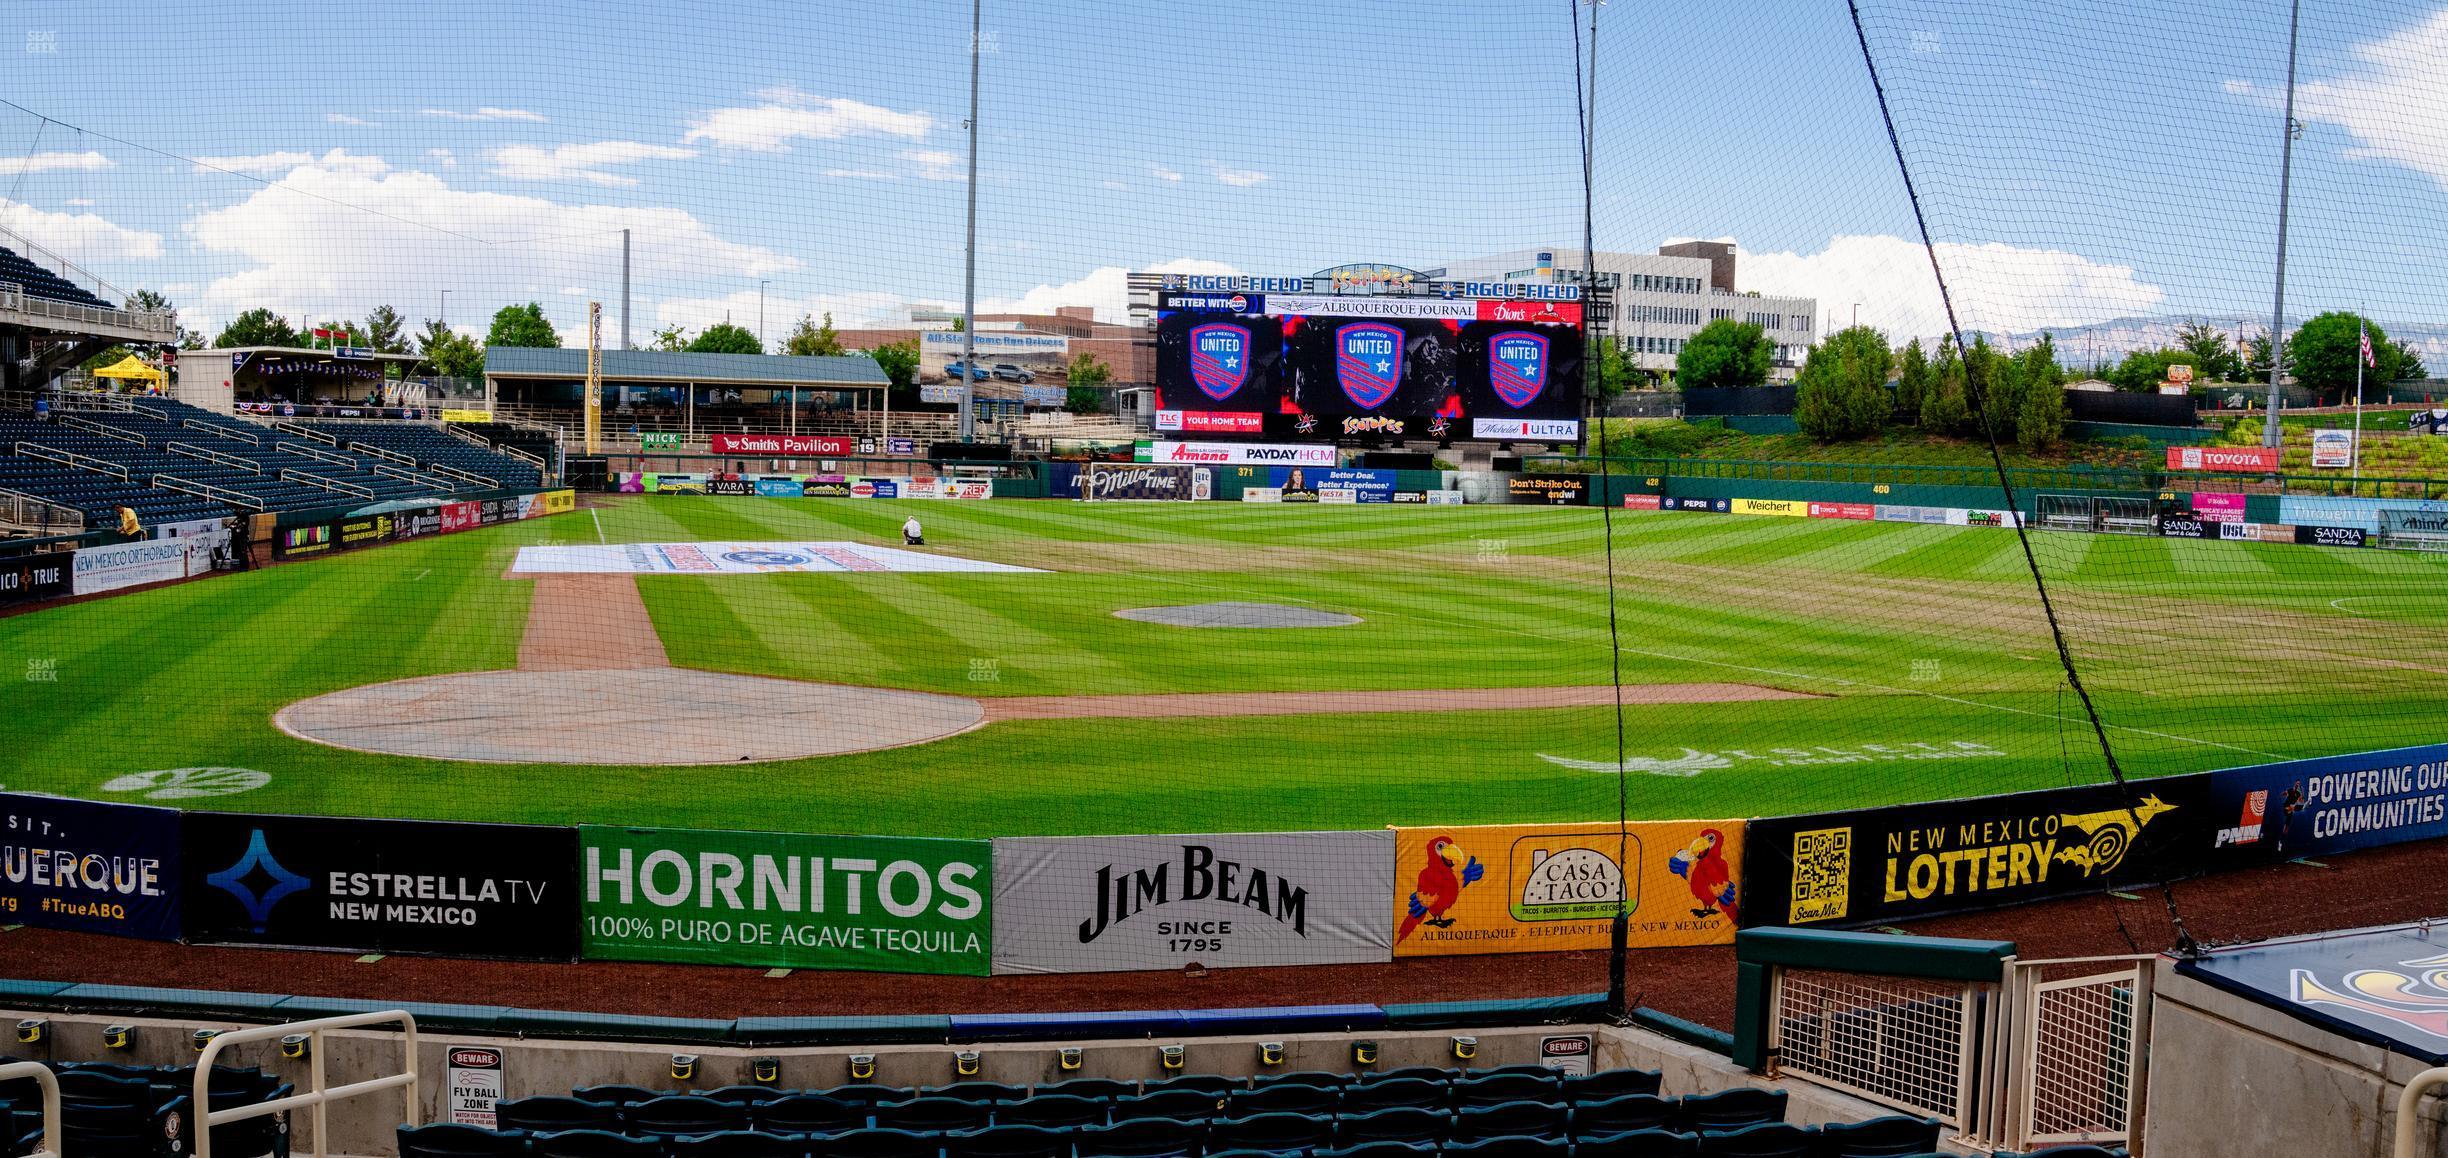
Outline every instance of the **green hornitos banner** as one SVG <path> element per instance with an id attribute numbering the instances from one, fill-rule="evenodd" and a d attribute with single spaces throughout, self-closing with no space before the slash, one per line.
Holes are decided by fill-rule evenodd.
<path id="1" fill-rule="evenodd" d="M 991 963 L 991 847 L 988 841 L 583 826 L 581 830 L 581 882 L 584 919 L 583 957 L 593 959 L 985 975 Z"/>

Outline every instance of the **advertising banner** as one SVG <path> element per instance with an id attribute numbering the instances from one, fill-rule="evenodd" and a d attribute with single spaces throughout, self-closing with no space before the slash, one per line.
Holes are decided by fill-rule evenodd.
<path id="1" fill-rule="evenodd" d="M 2167 516 L 2160 520 L 2159 533 L 2163 538 L 2214 539 L 2219 537 L 2219 524 L 2192 517 Z"/>
<path id="2" fill-rule="evenodd" d="M 490 411 L 478 409 L 460 409 L 444 408 L 439 411 L 439 416 L 444 423 L 488 423 L 492 421 L 492 415 Z"/>
<path id="3" fill-rule="evenodd" d="M 570 513 L 575 510 L 575 491 L 570 489 L 559 489 L 542 492 L 544 515 Z"/>
<path id="4" fill-rule="evenodd" d="M 192 812 L 182 815 L 181 856 L 187 938 L 198 943 L 249 943 L 351 950 L 556 960 L 576 957 L 579 935 L 577 830 L 563 827 Z"/>
<path id="5" fill-rule="evenodd" d="M 804 487 L 800 480 L 788 478 L 758 478 L 753 485 L 756 495 L 766 497 L 784 497 L 793 498 L 804 497 Z"/>
<path id="6" fill-rule="evenodd" d="M 1615 912 L 1629 907 L 1628 945 L 1637 948 L 1731 943 L 1737 922 L 1743 820 L 1411 828 L 1395 829 L 1394 952 L 1397 957 L 1607 949 Z"/>
<path id="7" fill-rule="evenodd" d="M 1472 438 L 1479 439 L 1562 443 L 1576 441 L 1580 436 L 1580 421 L 1568 419 L 1473 418 L 1472 423 Z"/>
<path id="8" fill-rule="evenodd" d="M 1723 498 L 1681 497 L 1667 497 L 1662 500 L 1661 509 L 1675 511 L 1729 513 L 1731 509 L 1731 500 Z"/>
<path id="9" fill-rule="evenodd" d="M 481 505 L 474 502 L 444 503 L 440 509 L 440 532 L 451 533 L 473 528 L 479 524 L 481 517 Z M 653 476 L 648 476 L 650 489 Z"/>
<path id="10" fill-rule="evenodd" d="M 2448 836 L 2448 743 L 2292 761 L 2211 772 L 2215 834 L 2205 846 L 2227 854 L 2257 854 L 2254 859 L 2277 860 Z"/>
<path id="11" fill-rule="evenodd" d="M 1000 390 L 999 397 L 1018 397 L 1017 387 L 1042 380 L 1059 383 L 1071 358 L 1069 337 L 1059 335 L 981 330 L 971 333 L 952 331 L 921 331 L 918 381 L 922 383 L 958 382 L 951 368 L 962 359 L 965 346 L 973 347 L 977 365 L 970 376 L 979 394 Z"/>
<path id="12" fill-rule="evenodd" d="M 1196 467 L 1148 464 L 1089 463 L 1077 475 L 1077 485 L 1081 498 L 1093 501 L 1119 500 L 1190 501 L 1198 497 Z"/>
<path id="13" fill-rule="evenodd" d="M 350 516 L 336 521 L 337 546 L 342 549 L 350 549 L 378 544 L 389 541 L 394 537 L 394 519 L 388 514 Z"/>
<path id="14" fill-rule="evenodd" d="M 64 597 L 73 594 L 74 551 L 56 551 L 35 553 L 0 559 L 0 605 Z"/>
<path id="15" fill-rule="evenodd" d="M 1264 415 L 1256 412 L 1181 410 L 1161 410 L 1156 413 L 1154 429 L 1162 433 L 1262 434 L 1264 430 Z"/>
<path id="16" fill-rule="evenodd" d="M 1810 512 L 1810 504 L 1800 500 L 1768 500 L 1737 498 L 1732 502 L 1732 513 L 1739 514 L 1790 517 L 1807 517 Z"/>
<path id="17" fill-rule="evenodd" d="M 1624 509 L 1657 511 L 1662 509 L 1662 497 L 1654 494 L 1625 494 L 1623 503 Z"/>
<path id="18" fill-rule="evenodd" d="M 783 458 L 816 458 L 849 456 L 855 451 L 854 440 L 846 437 L 776 434 L 714 434 L 709 437 L 710 453 L 725 455 L 733 454 Z"/>
<path id="19" fill-rule="evenodd" d="M 1256 444 L 1229 442 L 1188 442 L 1159 440 L 1151 444 L 1149 461 L 1157 464 L 1336 466 L 1339 461 L 1339 450 L 1331 444 Z"/>
<path id="20" fill-rule="evenodd" d="M 962 399 L 962 390 L 958 384 L 923 384 L 919 389 L 919 398 L 922 403 L 933 404 L 958 404 Z"/>
<path id="21" fill-rule="evenodd" d="M 393 517 L 393 538 L 402 540 L 438 534 L 441 526 L 440 506 L 429 506 L 410 510 L 397 511 Z"/>
<path id="22" fill-rule="evenodd" d="M 2189 496 L 2189 503 L 2195 518 L 2209 522 L 2243 522 L 2246 517 L 2246 495 L 2239 493 L 2207 493 L 2197 492 Z"/>
<path id="23" fill-rule="evenodd" d="M 1806 506 L 1807 517 L 1868 521 L 1876 518 L 1877 509 L 1873 504 L 1838 502 L 1808 502 Z"/>
<path id="24" fill-rule="evenodd" d="M 1877 521 L 1902 522 L 1941 525 L 1948 522 L 1948 512 L 1946 508 L 1922 506 L 1879 504 L 1874 507 L 1874 517 Z"/>
<path id="25" fill-rule="evenodd" d="M 1500 501 L 1516 504 L 1587 505 L 1589 478 L 1583 475 L 1553 474 L 1519 474 L 1506 479 L 1505 498 Z"/>
<path id="26" fill-rule="evenodd" d="M 1351 501 L 1361 503 L 1392 503 L 1398 474 L 1394 470 L 1334 468 L 1281 467 L 1268 469 L 1268 487 L 1280 489 L 1279 502 L 1318 502 L 1325 491 L 1342 490 L 1351 492 Z"/>
<path id="27" fill-rule="evenodd" d="M 2350 429 L 2315 429 L 2313 433 L 2311 448 L 2311 465 L 2316 468 L 2344 469 L 2353 466 L 2355 447 L 2355 432 Z"/>
<path id="28" fill-rule="evenodd" d="M 679 830 L 587 826 L 580 829 L 584 927 L 582 955 L 592 959 L 983 975 L 990 967 L 991 846 L 988 841 Z"/>
<path id="29" fill-rule="evenodd" d="M 73 553 L 71 588 L 74 595 L 85 595 L 174 580 L 204 573 L 210 569 L 210 548 L 200 541 L 176 539 L 140 541 L 109 546 L 82 548 Z"/>
<path id="30" fill-rule="evenodd" d="M 2366 530 L 2360 527 L 2343 527 L 2298 525 L 2293 528 L 2295 542 L 2299 544 L 2339 547 L 2362 547 L 2368 544 L 2369 536 Z"/>
<path id="31" fill-rule="evenodd" d="M 1844 926 L 1872 925 L 2172 879 L 2200 872 L 2216 820 L 2209 773 L 2134 781 L 2129 792 L 2112 784 L 2050 789 L 2007 795 L 1751 821 L 1744 839 L 1743 919 L 1746 926 L 1825 924 Z"/>
<path id="32" fill-rule="evenodd" d="M 2218 529 L 2218 537 L 2223 541 L 2254 541 L 2259 537 L 2253 524 L 2229 521 L 2213 523 Z"/>
<path id="33" fill-rule="evenodd" d="M 2245 471 L 2274 471 L 2279 469 L 2281 451 L 2276 448 L 2240 447 L 2172 446 L 2166 448 L 2166 470 Z"/>
<path id="34" fill-rule="evenodd" d="M 2009 510 L 1976 509 L 1948 509 L 1946 521 L 1949 525 L 1991 528 L 2012 528 L 2020 525 L 2022 521 L 2018 513 Z"/>
<path id="35" fill-rule="evenodd" d="M 706 493 L 712 495 L 735 496 L 745 496 L 757 493 L 753 480 L 735 476 L 723 475 L 708 479 L 705 485 Z"/>
<path id="36" fill-rule="evenodd" d="M 993 969 L 996 974 L 1236 967 L 1383 962 L 1390 959 L 1392 925 L 1384 906 L 1393 889 L 1394 831 L 997 839 L 994 845 Z"/>
<path id="37" fill-rule="evenodd" d="M 2381 512 L 2389 510 L 2448 516 L 2448 500 L 2388 499 L 2308 495 L 2281 495 L 2279 499 L 2279 523 L 2337 527 L 2355 527 L 2373 533 L 2379 532 Z"/>
<path id="38" fill-rule="evenodd" d="M 0 923 L 174 941 L 181 935 L 180 813 L 173 809 L 93 802 L 41 795 L 0 793 Z"/>

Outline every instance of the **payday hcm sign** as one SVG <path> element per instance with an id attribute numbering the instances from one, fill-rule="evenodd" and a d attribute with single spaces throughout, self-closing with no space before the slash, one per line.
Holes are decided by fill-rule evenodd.
<path id="1" fill-rule="evenodd" d="M 1732 943 L 1738 912 L 1743 820 L 1401 828 L 1396 830 L 1395 951 L 1396 957 L 1602 949 L 1610 946 L 1612 918 L 1620 908 L 1628 913 L 1628 946 L 1642 948 Z"/>
<path id="2" fill-rule="evenodd" d="M 580 883 L 584 916 L 583 957 L 597 959 L 945 974 L 987 974 L 991 959 L 991 853 L 988 841 L 584 826 L 580 831 Z"/>

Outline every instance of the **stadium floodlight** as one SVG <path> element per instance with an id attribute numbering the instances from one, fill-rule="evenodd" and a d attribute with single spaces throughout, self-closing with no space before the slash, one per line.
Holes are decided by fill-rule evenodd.
<path id="1" fill-rule="evenodd" d="M 2285 283 L 2292 155 L 2298 124 L 2294 115 L 2300 0 L 2291 0 L 2277 224 L 2278 229 L 2271 338 L 2272 352 L 2266 414 L 2262 444 L 2271 448 L 2281 447 L 2283 435 L 2280 412 L 2282 404 L 2280 381 L 2286 360 L 2284 339 Z"/>

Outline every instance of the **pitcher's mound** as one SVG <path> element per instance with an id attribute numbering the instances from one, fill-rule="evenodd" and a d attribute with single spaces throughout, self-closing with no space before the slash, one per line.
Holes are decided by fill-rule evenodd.
<path id="1" fill-rule="evenodd" d="M 1113 612 L 1119 618 L 1171 626 L 1203 628 L 1279 628 L 1343 626 L 1362 622 L 1361 618 L 1351 615 L 1282 605 L 1245 602 L 1216 602 L 1196 605 L 1127 609 Z"/>
<path id="2" fill-rule="evenodd" d="M 822 684 L 684 669 L 649 668 L 624 670 L 498 671 L 425 677 L 348 689 L 293 703 L 274 715 L 275 726 L 301 739 L 359 751 L 475 762 L 623 765 L 678 765 L 753 762 L 840 754 L 929 742 L 976 727 L 985 719 L 979 703 L 960 697 Z"/>

